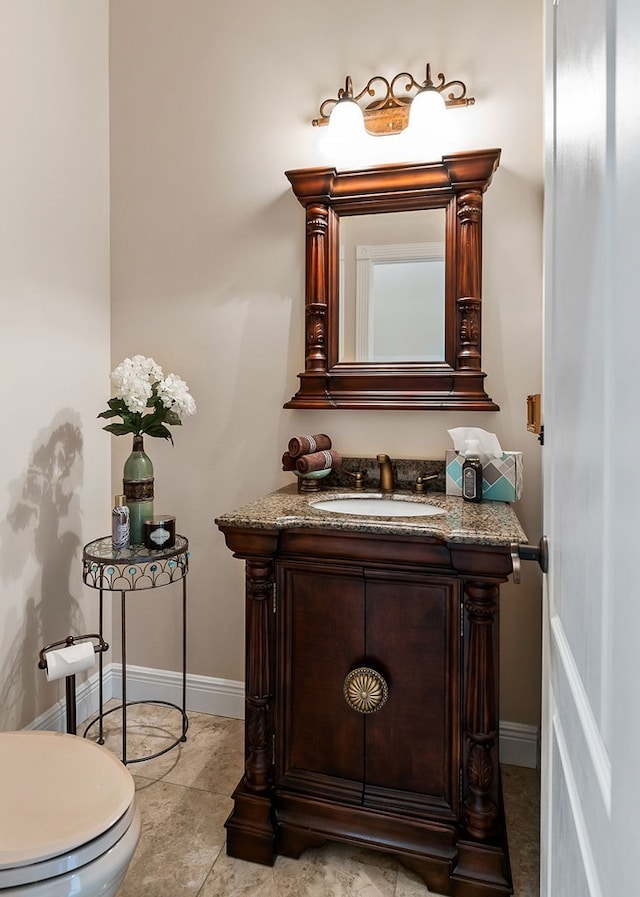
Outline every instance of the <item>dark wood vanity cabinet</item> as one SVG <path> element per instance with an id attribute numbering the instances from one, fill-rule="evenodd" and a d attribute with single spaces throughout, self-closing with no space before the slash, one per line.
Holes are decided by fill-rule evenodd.
<path id="1" fill-rule="evenodd" d="M 246 771 L 234 794 L 235 807 L 227 822 L 227 853 L 270 865 L 278 854 L 297 856 L 306 848 L 337 840 L 388 852 L 422 876 L 432 891 L 469 897 L 494 897 L 512 892 L 500 787 L 497 696 L 499 583 L 512 571 L 507 547 L 448 545 L 434 538 L 323 530 L 263 530 L 221 526 L 233 554 L 246 560 Z M 345 697 L 345 681 L 353 670 L 374 672 L 377 694 L 384 694 L 378 707 L 354 708 Z"/>
<path id="2" fill-rule="evenodd" d="M 460 693 L 460 606 L 457 580 L 394 569 L 380 570 L 318 562 L 284 561 L 276 564 L 278 607 L 276 613 L 276 646 L 278 677 L 274 707 L 276 716 L 275 787 L 368 808 L 453 821 L 458 817 L 460 756 L 452 747 L 460 743 L 459 697 Z M 343 692 L 345 679 L 354 668 L 372 668 L 385 679 L 389 697 L 379 711 L 360 712 L 349 706 Z"/>

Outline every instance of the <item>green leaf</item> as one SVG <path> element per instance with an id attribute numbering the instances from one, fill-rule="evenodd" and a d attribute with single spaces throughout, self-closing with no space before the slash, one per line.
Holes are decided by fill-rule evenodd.
<path id="1" fill-rule="evenodd" d="M 142 418 L 140 428 L 142 433 L 147 433 L 151 434 L 151 431 L 157 426 L 163 422 L 161 418 L 154 414 L 150 414 Z"/>
<path id="2" fill-rule="evenodd" d="M 144 432 L 151 437 L 168 439 L 173 445 L 173 438 L 171 432 L 161 423 L 157 422 L 150 426 L 145 426 Z"/>
<path id="3" fill-rule="evenodd" d="M 106 419 L 118 416 L 122 417 L 124 421 L 130 420 L 134 417 L 127 407 L 123 399 L 113 397 L 107 402 L 108 410 L 101 412 L 97 417 Z"/>
<path id="4" fill-rule="evenodd" d="M 170 410 L 166 410 L 165 423 L 173 426 L 181 426 L 182 422 L 177 412 Z"/>
<path id="5" fill-rule="evenodd" d="M 137 431 L 133 429 L 130 423 L 114 423 L 103 427 L 104 430 L 118 436 L 123 435 L 131 434 L 136 435 Z"/>

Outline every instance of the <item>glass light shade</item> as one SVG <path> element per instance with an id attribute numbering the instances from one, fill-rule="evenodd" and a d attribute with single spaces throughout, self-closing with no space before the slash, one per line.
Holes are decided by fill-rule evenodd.
<path id="1" fill-rule="evenodd" d="M 441 117 L 445 109 L 444 99 L 437 90 L 430 88 L 424 88 L 418 92 L 411 102 L 409 117 L 409 128 L 413 131 L 419 130 L 425 133 L 431 132 L 439 126 Z"/>
<path id="2" fill-rule="evenodd" d="M 328 128 L 332 139 L 350 140 L 364 132 L 364 123 L 363 114 L 361 108 L 353 99 L 343 98 L 336 104 L 331 112 Z"/>

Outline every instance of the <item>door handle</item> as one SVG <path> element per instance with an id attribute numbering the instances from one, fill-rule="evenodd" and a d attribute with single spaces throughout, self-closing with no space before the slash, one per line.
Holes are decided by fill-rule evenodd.
<path id="1" fill-rule="evenodd" d="M 548 571 L 548 543 L 547 538 L 544 534 L 540 540 L 538 546 L 518 543 L 511 543 L 511 554 L 514 583 L 520 584 L 521 580 L 521 560 L 530 560 L 537 561 L 542 572 L 546 574 Z"/>

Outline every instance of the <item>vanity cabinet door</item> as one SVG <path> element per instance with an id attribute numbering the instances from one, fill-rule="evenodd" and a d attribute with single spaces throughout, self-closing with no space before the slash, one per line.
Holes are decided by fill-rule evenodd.
<path id="1" fill-rule="evenodd" d="M 458 580 L 396 569 L 368 569 L 324 562 L 284 562 L 278 565 L 276 737 L 276 787 L 381 810 L 448 821 L 456 820 L 459 808 L 460 752 L 460 614 Z M 363 714 L 349 706 L 342 691 L 347 673 L 360 666 L 371 667 L 383 676 L 388 686 L 388 700 L 378 711 Z"/>
<path id="2" fill-rule="evenodd" d="M 364 656 L 365 610 L 364 582 L 361 569 L 343 568 L 336 564 L 286 562 L 278 565 L 277 656 L 277 692 L 275 698 L 276 732 L 276 787 L 361 804 L 364 767 L 363 747 L 363 719 L 349 708 L 343 696 L 343 681 L 355 662 Z"/>
<path id="3" fill-rule="evenodd" d="M 453 578 L 429 576 L 392 570 L 367 570 L 365 574 L 366 588 L 366 656 L 370 666 L 379 670 L 388 681 L 389 698 L 381 710 L 366 717 L 364 806 L 390 810 L 401 808 L 404 813 L 453 821 L 459 814 L 460 764 L 460 601 L 458 581 Z"/>

